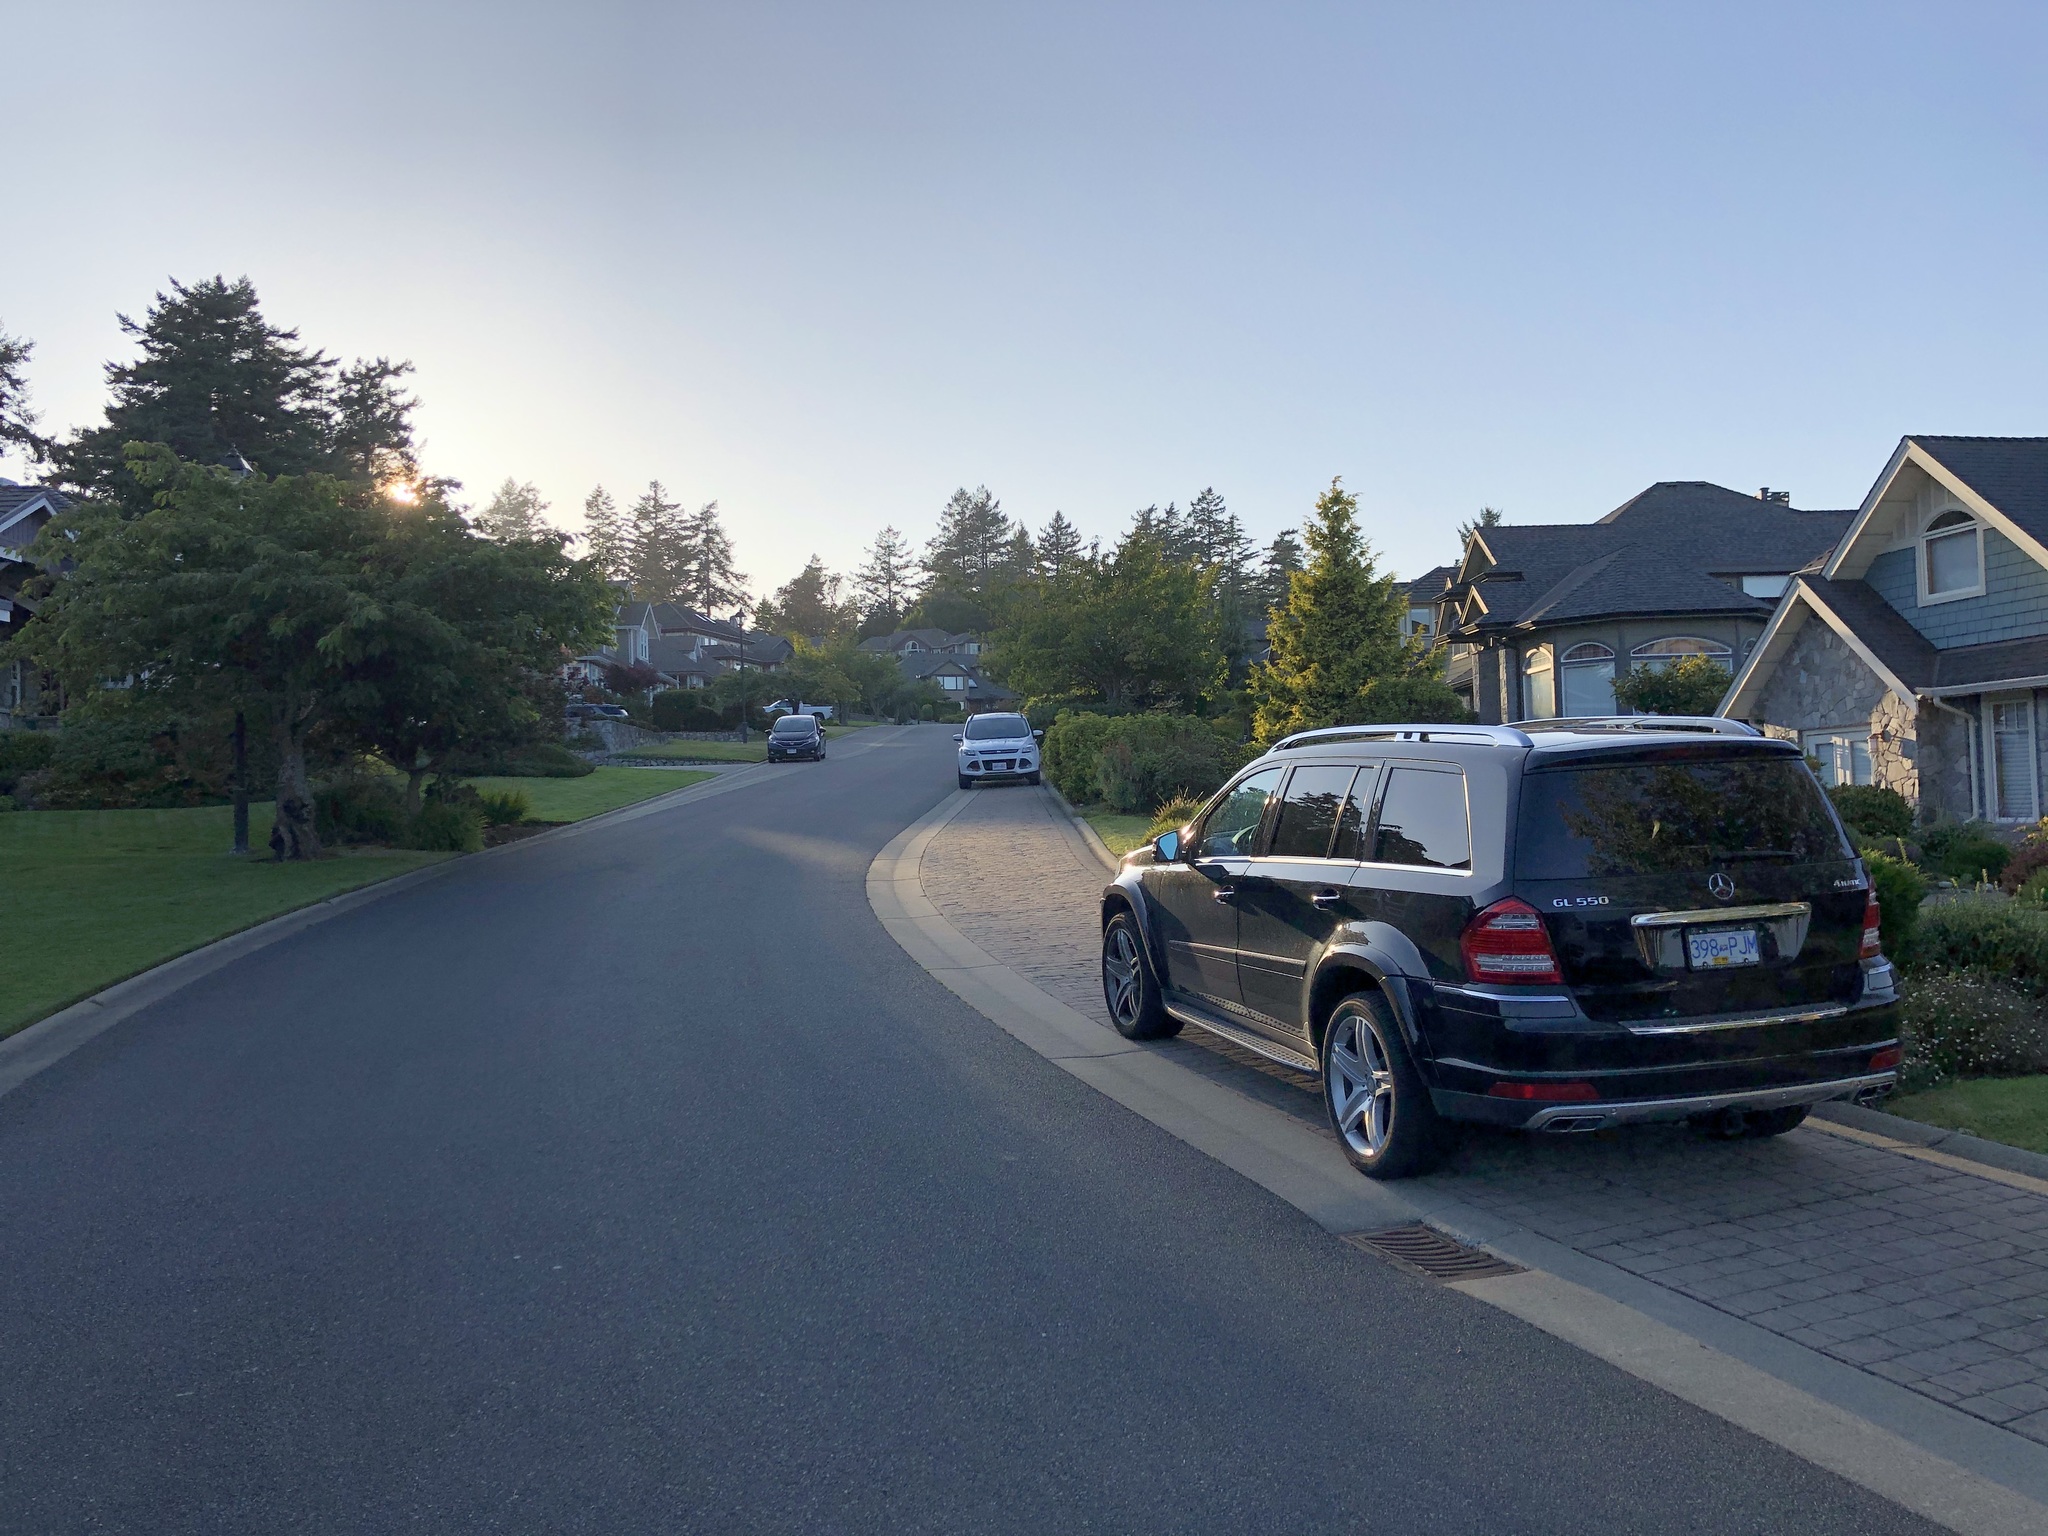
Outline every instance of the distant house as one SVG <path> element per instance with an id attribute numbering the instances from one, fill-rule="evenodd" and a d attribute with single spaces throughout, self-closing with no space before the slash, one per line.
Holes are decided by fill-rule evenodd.
<path id="1" fill-rule="evenodd" d="M 940 689 L 945 697 L 970 712 L 1014 707 L 1021 696 L 982 674 L 978 661 L 984 647 L 979 637 L 966 633 L 951 633 L 937 629 L 918 629 L 863 639 L 859 648 L 870 653 L 895 656 L 907 680 L 930 682 Z"/>
<path id="2" fill-rule="evenodd" d="M 721 673 L 741 668 L 775 672 L 793 656 L 793 647 L 782 637 L 713 618 L 679 604 L 637 602 L 624 592 L 614 616 L 613 641 L 575 659 L 564 672 L 570 686 L 603 685 L 612 667 L 647 667 L 657 674 L 656 688 L 702 689 Z"/>
<path id="3" fill-rule="evenodd" d="M 1785 493 L 1765 490 L 1753 496 L 1704 482 L 1659 482 L 1593 523 L 1475 528 L 1437 603 L 1439 642 L 1446 646 L 1447 680 L 1484 723 L 1615 713 L 1615 678 L 1635 668 L 1662 669 L 1687 656 L 1705 656 L 1735 671 L 1757 643 L 1792 575 L 1835 544 L 1855 514 L 1793 509 Z"/>
<path id="4" fill-rule="evenodd" d="M 1458 567 L 1446 565 L 1437 567 L 1402 586 L 1408 601 L 1401 620 L 1401 638 L 1406 640 L 1420 636 L 1425 645 L 1433 643 L 1436 630 L 1439 604 L 1457 573 Z"/>
<path id="5" fill-rule="evenodd" d="M 69 499 L 54 488 L 0 480 L 0 645 L 15 638 L 34 612 L 32 603 L 20 594 L 36 570 L 25 553 L 52 516 L 69 504 Z M 42 696 L 38 670 L 28 662 L 15 661 L 0 665 L 0 730 L 22 724 L 41 713 Z"/>
<path id="6" fill-rule="evenodd" d="M 2029 823 L 2044 812 L 2040 714 L 2048 704 L 2048 438 L 1907 437 L 1902 439 L 1837 545 L 1791 579 L 1758 646 L 1738 672 L 1721 711 L 1800 742 L 1833 782 L 1884 784 L 1916 802 L 1923 815 Z"/>

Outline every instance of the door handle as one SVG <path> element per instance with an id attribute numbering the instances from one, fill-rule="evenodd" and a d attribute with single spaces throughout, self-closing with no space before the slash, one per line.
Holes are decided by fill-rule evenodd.
<path id="1" fill-rule="evenodd" d="M 1234 897 L 1236 887 L 1224 886 L 1216 888 L 1213 894 L 1214 900 L 1220 903 L 1229 903 Z"/>
<path id="2" fill-rule="evenodd" d="M 1319 892 L 1311 898 L 1312 905 L 1320 909 L 1326 909 L 1334 907 L 1342 902 L 1344 894 L 1341 890 L 1330 889 Z"/>

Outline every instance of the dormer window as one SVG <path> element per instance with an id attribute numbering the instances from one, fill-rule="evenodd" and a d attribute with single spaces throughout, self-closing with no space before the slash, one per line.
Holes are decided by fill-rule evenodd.
<path id="1" fill-rule="evenodd" d="M 1944 602 L 1983 594 L 1985 590 L 1982 527 L 1968 512 L 1950 509 L 1933 517 L 1919 541 L 1919 601 L 1923 604 Z"/>

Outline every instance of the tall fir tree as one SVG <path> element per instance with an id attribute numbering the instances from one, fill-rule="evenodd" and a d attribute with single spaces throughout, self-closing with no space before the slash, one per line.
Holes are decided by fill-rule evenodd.
<path id="1" fill-rule="evenodd" d="M 613 581 L 630 579 L 630 566 L 628 533 L 613 496 L 600 484 L 586 497 L 583 507 L 585 556 L 594 560 L 605 577 Z"/>
<path id="2" fill-rule="evenodd" d="M 532 482 L 520 483 L 508 476 L 495 493 L 491 502 L 472 518 L 474 526 L 487 537 L 496 541 L 532 540 L 553 535 L 553 530 L 542 515 L 549 505 Z"/>
<path id="3" fill-rule="evenodd" d="M 32 461 L 42 459 L 48 453 L 48 443 L 35 431 L 40 417 L 31 407 L 25 366 L 33 351 L 33 343 L 0 331 L 0 451 L 12 447 Z"/>
<path id="4" fill-rule="evenodd" d="M 850 634 L 858 620 L 857 605 L 842 598 L 843 578 L 827 569 L 814 553 L 800 572 L 761 604 L 755 620 L 760 628 L 788 638 L 827 645 Z"/>
<path id="5" fill-rule="evenodd" d="M 985 485 L 970 493 L 964 487 L 956 490 L 942 511 L 938 530 L 927 546 L 924 562 L 928 586 L 943 592 L 967 595 L 986 600 L 1001 586 L 1013 551 L 1011 521 Z"/>
<path id="6" fill-rule="evenodd" d="M 1255 587 L 1255 598 L 1261 615 L 1267 614 L 1287 600 L 1292 575 L 1304 568 L 1305 556 L 1297 530 L 1287 529 L 1277 534 L 1267 548 L 1262 559 Z"/>
<path id="7" fill-rule="evenodd" d="M 152 495 L 129 472 L 122 453 L 127 442 L 164 443 L 182 460 L 213 466 L 240 460 L 264 475 L 300 474 L 333 467 L 328 394 L 335 365 L 324 353 L 299 345 L 298 331 L 271 325 L 261 313 L 253 284 L 216 278 L 161 291 L 142 322 L 118 315 L 121 331 L 137 341 L 142 355 L 132 363 L 109 363 L 105 371 L 112 396 L 103 426 L 80 430 L 59 447 L 54 457 L 62 482 L 83 494 L 119 503 L 132 514 L 147 510 Z"/>
<path id="8" fill-rule="evenodd" d="M 689 554 L 685 525 L 681 515 L 681 504 L 668 501 L 664 485 L 653 480 L 627 513 L 627 572 L 636 602 L 665 602 L 684 601 L 682 594 Z"/>
<path id="9" fill-rule="evenodd" d="M 413 364 L 380 357 L 340 368 L 330 394 L 330 457 L 332 470 L 344 478 L 375 485 L 404 487 L 414 500 L 426 495 L 445 495 L 457 482 L 439 479 L 429 486 L 422 483 L 411 417 L 419 402 L 405 393 L 402 381 L 413 372 Z"/>
<path id="10" fill-rule="evenodd" d="M 900 531 L 892 525 L 881 528 L 867 552 L 865 562 L 855 575 L 855 594 L 861 610 L 861 628 L 869 634 L 889 633 L 898 625 L 914 594 L 917 566 L 911 547 Z"/>
<path id="11" fill-rule="evenodd" d="M 1077 527 L 1057 509 L 1038 536 L 1036 556 L 1039 571 L 1047 581 L 1057 583 L 1075 572 L 1083 561 L 1083 547 Z"/>
<path id="12" fill-rule="evenodd" d="M 1490 506 L 1482 506 L 1475 518 L 1460 524 L 1459 531 L 1459 542 L 1461 559 L 1464 548 L 1469 542 L 1472 534 L 1479 529 L 1498 526 L 1504 522 L 1504 513 Z"/>
<path id="13" fill-rule="evenodd" d="M 1458 721 L 1468 716 L 1419 641 L 1404 641 L 1399 630 L 1407 601 L 1394 576 L 1377 572 L 1373 551 L 1358 527 L 1356 499 L 1334 479 L 1303 529 L 1309 552 L 1305 568 L 1290 575 L 1287 600 L 1273 611 L 1266 631 L 1272 659 L 1253 667 L 1250 678 L 1256 739 L 1267 744 L 1292 731 L 1341 724 L 1401 721 Z"/>
<path id="14" fill-rule="evenodd" d="M 684 557 L 679 584 L 681 601 L 705 614 L 719 617 L 749 609 L 748 577 L 736 568 L 731 542 L 722 525 L 715 499 L 687 516 L 683 528 Z"/>

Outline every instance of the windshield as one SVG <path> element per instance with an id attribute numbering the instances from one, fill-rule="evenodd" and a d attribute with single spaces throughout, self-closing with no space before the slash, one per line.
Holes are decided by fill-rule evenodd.
<path id="1" fill-rule="evenodd" d="M 811 734 L 816 728 L 813 718 L 807 715 L 793 715 L 780 718 L 773 727 L 773 734 L 788 736 Z"/>
<path id="2" fill-rule="evenodd" d="M 974 717 L 966 724 L 965 739 L 974 741 L 1021 738 L 1030 735 L 1030 728 L 1024 716 L 1013 714 L 988 714 Z"/>
<path id="3" fill-rule="evenodd" d="M 1518 836 L 1517 874 L 1529 879 L 1560 879 L 1698 870 L 1733 862 L 1815 863 L 1850 858 L 1819 787 L 1803 762 L 1785 757 L 1571 767 L 1531 772 L 1523 779 Z"/>

